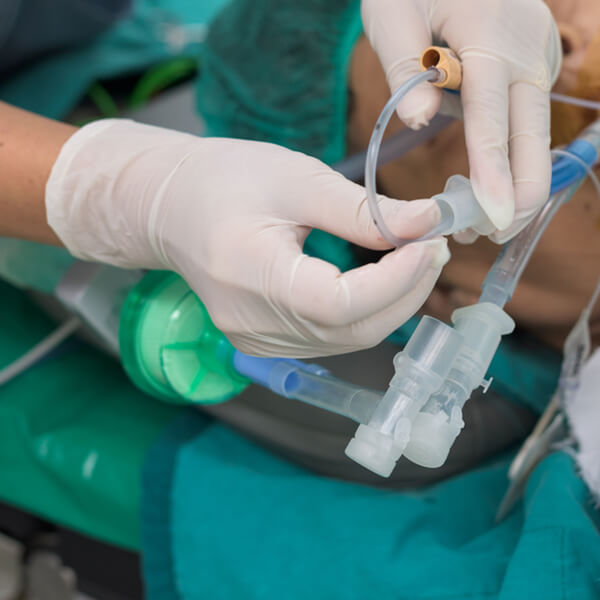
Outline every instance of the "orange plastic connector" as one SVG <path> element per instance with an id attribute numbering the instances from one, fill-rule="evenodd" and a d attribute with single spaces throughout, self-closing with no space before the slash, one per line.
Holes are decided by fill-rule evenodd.
<path id="1" fill-rule="evenodd" d="M 425 50 L 421 56 L 420 64 L 423 71 L 433 67 L 438 69 L 445 74 L 445 78 L 438 82 L 432 84 L 438 87 L 456 90 L 460 88 L 462 77 L 462 68 L 461 63 L 458 57 L 451 49 L 443 47 L 431 46 Z"/>

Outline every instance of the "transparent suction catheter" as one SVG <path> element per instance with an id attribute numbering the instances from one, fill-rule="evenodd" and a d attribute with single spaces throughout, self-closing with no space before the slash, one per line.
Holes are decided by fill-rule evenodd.
<path id="1" fill-rule="evenodd" d="M 365 185 L 370 212 L 375 223 L 385 240 L 393 246 L 400 247 L 410 243 L 432 239 L 438 236 L 451 234 L 473 227 L 482 234 L 491 233 L 495 228 L 477 201 L 467 178 L 456 175 L 448 179 L 444 192 L 433 197 L 440 212 L 440 221 L 435 227 L 425 234 L 415 239 L 403 239 L 393 234 L 385 223 L 377 201 L 376 186 L 376 170 L 379 159 L 379 153 L 383 135 L 389 120 L 404 96 L 415 87 L 425 81 L 437 86 L 455 86 L 459 84 L 460 74 L 460 64 L 454 56 L 445 52 L 444 57 L 446 68 L 430 67 L 410 79 L 394 93 L 382 111 L 377 121 L 371 137 L 367 152 L 365 168 Z M 441 51 L 431 47 L 422 57 L 428 57 L 431 53 L 439 57 Z"/>
<path id="2" fill-rule="evenodd" d="M 408 243 L 432 239 L 444 231 L 446 224 L 441 223 L 431 231 L 417 239 L 403 239 L 393 234 L 386 225 L 378 205 L 376 189 L 376 172 L 380 147 L 385 130 L 398 105 L 405 95 L 417 86 L 426 82 L 434 83 L 445 79 L 445 74 L 439 69 L 433 67 L 412 77 L 399 88 L 391 97 L 386 104 L 379 117 L 374 128 L 368 147 L 365 166 L 365 184 L 368 203 L 371 214 L 375 223 L 385 240 L 396 247 L 400 247 Z"/>

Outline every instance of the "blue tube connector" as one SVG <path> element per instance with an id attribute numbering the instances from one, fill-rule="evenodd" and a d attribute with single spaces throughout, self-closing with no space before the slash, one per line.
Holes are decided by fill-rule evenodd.
<path id="1" fill-rule="evenodd" d="M 330 374 L 325 368 L 315 364 L 308 364 L 295 359 L 277 358 L 266 358 L 249 356 L 239 351 L 235 351 L 233 359 L 233 365 L 236 371 L 249 379 L 281 396 L 290 397 L 294 390 L 294 375 L 299 371 L 320 376 Z"/>
<path id="2" fill-rule="evenodd" d="M 550 195 L 562 191 L 586 176 L 586 172 L 583 166 L 574 160 L 570 160 L 567 156 L 561 156 L 552 164 L 552 179 Z M 598 161 L 598 152 L 594 145 L 583 139 L 577 139 L 566 147 L 564 151 L 577 157 L 591 167 Z"/>

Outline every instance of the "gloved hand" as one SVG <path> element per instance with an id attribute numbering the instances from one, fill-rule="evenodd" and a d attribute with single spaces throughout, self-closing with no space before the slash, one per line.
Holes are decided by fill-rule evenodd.
<path id="1" fill-rule="evenodd" d="M 236 140 L 203 138 L 122 120 L 103 120 L 83 127 L 65 142 L 46 185 L 47 220 L 67 248 L 79 258 L 121 266 L 173 270 L 181 274 L 205 304 L 216 326 L 242 351 L 257 355 L 306 357 L 342 353 L 374 345 L 416 312 L 428 295 L 449 255 L 444 239 L 416 243 L 385 255 L 380 261 L 342 274 L 334 265 L 303 255 L 302 244 L 313 226 L 372 249 L 388 249 L 371 220 L 363 188 L 343 178 L 316 159 L 269 144 Z M 439 211 L 431 200 L 401 202 L 381 197 L 381 207 L 391 228 L 400 236 L 415 237 L 427 232 L 439 219 Z"/>
<path id="2" fill-rule="evenodd" d="M 550 11 L 542 0 L 362 0 L 362 13 L 365 32 L 381 61 L 392 91 L 420 70 L 419 59 L 422 52 L 435 41 L 441 41 L 455 51 L 462 61 L 463 73 L 461 95 L 471 179 L 476 197 L 497 229 L 491 237 L 498 242 L 504 242 L 523 229 L 547 198 L 551 179 L 549 90 L 559 74 L 562 53 L 560 37 Z M 418 128 L 428 123 L 440 107 L 442 92 L 430 84 L 423 84 L 408 94 L 398 108 L 399 117 L 410 127 Z"/>

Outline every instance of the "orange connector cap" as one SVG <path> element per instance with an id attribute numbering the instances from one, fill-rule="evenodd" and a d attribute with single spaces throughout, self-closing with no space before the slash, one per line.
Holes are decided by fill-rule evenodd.
<path id="1" fill-rule="evenodd" d="M 438 69 L 445 74 L 445 78 L 438 82 L 432 84 L 438 87 L 456 90 L 460 88 L 462 77 L 462 68 L 461 63 L 458 57 L 451 49 L 443 47 L 431 46 L 425 50 L 421 56 L 420 64 L 423 71 L 433 67 Z"/>

